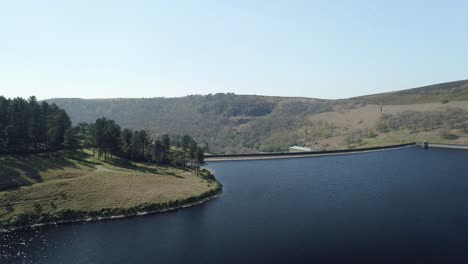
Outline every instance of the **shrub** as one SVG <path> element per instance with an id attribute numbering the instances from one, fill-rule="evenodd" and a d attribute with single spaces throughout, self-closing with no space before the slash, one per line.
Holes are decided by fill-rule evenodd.
<path id="1" fill-rule="evenodd" d="M 38 203 L 34 203 L 34 211 L 38 214 L 42 212 L 42 205 Z"/>
<path id="2" fill-rule="evenodd" d="M 4 204 L 4 207 L 7 213 L 10 213 L 14 211 L 14 209 L 13 205 L 9 202 L 8 202 Z"/>
<path id="3" fill-rule="evenodd" d="M 215 178 L 213 174 L 208 170 L 207 169 L 203 169 L 199 171 L 198 174 L 200 177 L 206 180 L 215 180 Z"/>

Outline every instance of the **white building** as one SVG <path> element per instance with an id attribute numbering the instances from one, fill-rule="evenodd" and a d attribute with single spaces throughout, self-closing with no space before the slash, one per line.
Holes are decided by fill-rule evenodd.
<path id="1" fill-rule="evenodd" d="M 293 146 L 289 148 L 289 151 L 292 152 L 305 152 L 312 151 L 312 148 L 306 147 L 297 146 Z"/>

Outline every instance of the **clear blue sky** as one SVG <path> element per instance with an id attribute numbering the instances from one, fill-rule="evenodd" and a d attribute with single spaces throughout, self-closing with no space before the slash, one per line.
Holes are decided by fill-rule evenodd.
<path id="1" fill-rule="evenodd" d="M 223 92 L 250 94 L 328 98 L 340 98 L 410 88 L 423 85 L 468 78 L 468 1 L 329 1 L 286 1 L 222 0 L 166 1 L 114 0 L 46 1 L 0 0 L 0 93 L 8 97 L 36 95 L 40 99 L 55 97 L 79 97 L 84 98 L 177 96 Z"/>

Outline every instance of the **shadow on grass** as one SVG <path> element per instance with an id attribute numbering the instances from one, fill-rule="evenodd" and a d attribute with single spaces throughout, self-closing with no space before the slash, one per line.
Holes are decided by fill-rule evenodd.
<path id="1" fill-rule="evenodd" d="M 53 158 L 50 159 L 37 156 L 30 155 L 28 156 L 10 156 L 1 158 L 0 167 L 0 190 L 14 189 L 24 185 L 30 185 L 35 183 L 44 182 L 40 174 L 40 173 L 49 169 L 53 169 L 56 170 L 75 165 L 72 163 L 63 159 Z"/>
<path id="2" fill-rule="evenodd" d="M 31 182 L 24 178 L 19 171 L 7 166 L 2 162 L 0 164 L 0 191 L 2 191 L 12 189 L 16 189 L 24 185 L 29 185 L 32 183 Z"/>
<path id="3" fill-rule="evenodd" d="M 166 167 L 158 167 L 160 168 L 152 167 L 143 167 L 136 165 L 132 162 L 127 160 L 116 158 L 117 159 L 113 159 L 106 161 L 109 164 L 118 167 L 130 170 L 138 171 L 144 173 L 149 173 L 153 174 L 173 176 L 179 178 L 185 178 L 182 176 L 178 175 L 173 172 L 168 171 L 164 170 L 164 171 L 161 169 Z"/>
<path id="4" fill-rule="evenodd" d="M 444 138 L 450 140 L 454 140 L 459 139 L 459 136 L 452 134 L 448 134 L 444 136 Z"/>
<path id="5" fill-rule="evenodd" d="M 115 158 L 117 159 L 113 159 L 106 161 L 109 164 L 118 167 L 126 169 L 133 170 L 145 173 L 160 174 L 162 173 L 156 168 L 142 167 L 138 166 L 131 162 L 127 160 L 121 159 Z"/>
<path id="6" fill-rule="evenodd" d="M 96 165 L 101 165 L 101 163 L 90 160 L 88 159 L 92 157 L 92 155 L 84 152 L 85 151 L 77 151 L 67 155 L 67 157 L 76 161 L 81 165 L 91 168 L 95 168 Z"/>
<path id="7" fill-rule="evenodd" d="M 27 185 L 43 182 L 43 179 L 39 173 L 49 170 L 64 170 L 67 168 L 77 168 L 76 164 L 69 159 L 73 159 L 81 165 L 92 167 L 96 165 L 91 161 L 86 160 L 87 154 L 83 152 L 79 151 L 70 155 L 68 155 L 66 159 L 63 152 L 22 155 L 13 155 L 0 157 L 0 191 L 15 189 Z"/>

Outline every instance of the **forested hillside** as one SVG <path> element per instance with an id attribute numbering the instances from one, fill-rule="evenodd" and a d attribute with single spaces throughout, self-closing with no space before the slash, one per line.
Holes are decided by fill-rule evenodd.
<path id="1" fill-rule="evenodd" d="M 91 122 L 101 117 L 113 119 L 124 127 L 135 129 L 142 128 L 155 135 L 163 134 L 180 135 L 188 134 L 193 136 L 196 140 L 209 146 L 209 151 L 216 153 L 222 153 L 262 151 L 272 151 L 285 149 L 289 145 L 298 141 L 297 128 L 312 124 L 303 117 L 333 110 L 334 101 L 302 98 L 288 98 L 223 94 L 202 96 L 197 95 L 178 98 L 119 99 L 98 99 L 94 100 L 76 99 L 52 99 L 47 101 L 53 102 L 66 109 L 75 123 L 86 122 Z M 321 133 L 319 130 L 313 133 Z"/>
<path id="2" fill-rule="evenodd" d="M 389 144 L 417 140 L 426 140 L 459 143 L 465 143 L 465 124 L 468 120 L 468 91 L 468 81 L 457 81 L 395 92 L 338 100 L 327 100 L 303 98 L 274 97 L 250 95 L 218 94 L 202 96 L 195 95 L 178 98 L 106 99 L 52 99 L 46 100 L 66 109 L 74 122 L 91 122 L 101 117 L 113 119 L 124 127 L 136 129 L 143 128 L 154 136 L 164 134 L 179 135 L 190 134 L 197 141 L 209 146 L 209 153 L 234 153 L 284 151 L 293 145 L 308 146 L 318 150 Z"/>

